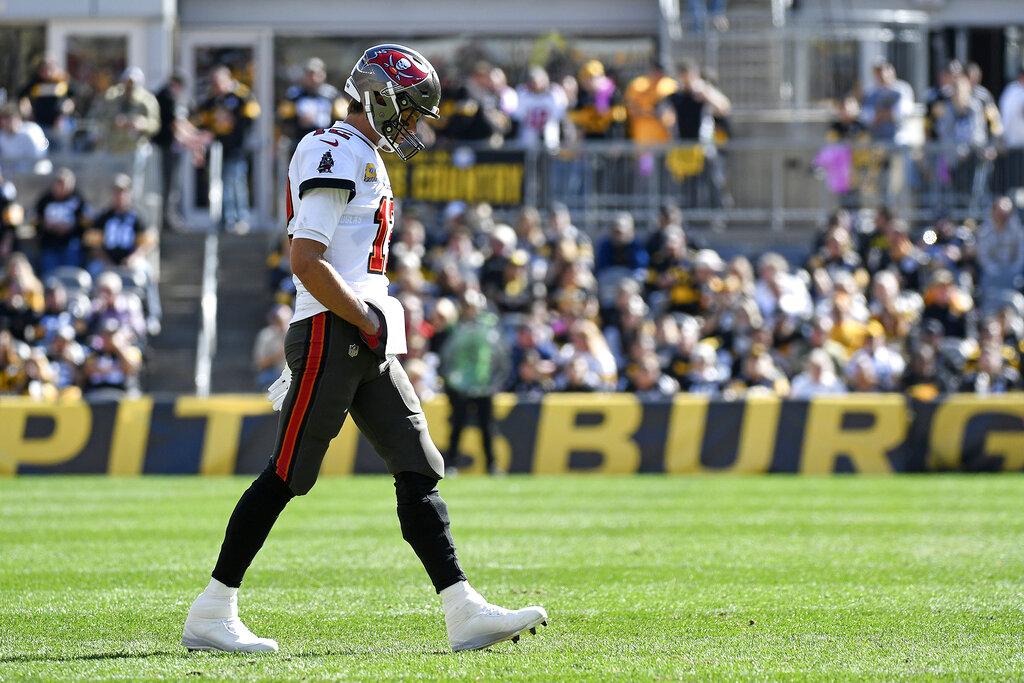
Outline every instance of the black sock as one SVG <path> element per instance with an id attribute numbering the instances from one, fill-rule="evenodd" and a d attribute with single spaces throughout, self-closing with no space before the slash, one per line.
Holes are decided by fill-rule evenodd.
<path id="1" fill-rule="evenodd" d="M 273 470 L 267 469 L 252 484 L 240 498 L 229 520 L 216 566 L 212 573 L 213 578 L 231 587 L 239 587 L 246 571 L 265 541 L 278 516 L 294 495 L 285 482 Z"/>
<path id="2" fill-rule="evenodd" d="M 397 510 L 404 539 L 410 544 L 422 563 L 437 592 L 467 578 L 459 565 L 453 540 L 450 533 L 447 507 L 436 487 L 436 480 L 418 473 L 405 471 L 395 475 L 395 484 L 398 503 Z"/>

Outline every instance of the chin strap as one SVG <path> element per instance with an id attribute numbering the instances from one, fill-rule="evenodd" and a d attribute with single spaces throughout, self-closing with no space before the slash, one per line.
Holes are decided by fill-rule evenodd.
<path id="1" fill-rule="evenodd" d="M 368 92 L 363 92 L 363 108 L 371 127 L 380 139 L 375 143 L 379 149 L 388 153 L 394 153 L 394 149 L 386 137 L 377 130 L 372 113 L 372 105 L 370 100 L 371 94 Z"/>

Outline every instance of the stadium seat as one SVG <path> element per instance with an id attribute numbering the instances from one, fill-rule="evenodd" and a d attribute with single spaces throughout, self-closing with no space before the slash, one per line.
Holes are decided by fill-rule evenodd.
<path id="1" fill-rule="evenodd" d="M 87 270 L 74 266 L 59 266 L 49 275 L 60 281 L 68 291 L 79 291 L 87 294 L 91 293 L 93 285 L 92 278 Z"/>

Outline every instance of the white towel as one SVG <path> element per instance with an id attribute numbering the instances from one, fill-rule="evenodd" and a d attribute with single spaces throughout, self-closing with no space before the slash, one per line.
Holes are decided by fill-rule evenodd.
<path id="1" fill-rule="evenodd" d="M 405 354 L 407 350 L 404 309 L 399 300 L 391 296 L 386 296 L 382 299 L 374 298 L 367 298 L 366 301 L 374 305 L 384 314 L 387 331 L 385 353 L 389 356 Z"/>

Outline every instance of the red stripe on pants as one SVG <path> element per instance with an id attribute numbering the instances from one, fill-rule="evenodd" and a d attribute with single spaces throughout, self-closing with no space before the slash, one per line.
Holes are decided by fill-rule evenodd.
<path id="1" fill-rule="evenodd" d="M 312 318 L 312 330 L 305 368 L 302 375 L 296 400 L 289 417 L 276 470 L 281 479 L 286 481 L 290 464 L 294 454 L 298 433 L 310 405 L 314 387 L 321 363 L 323 354 L 326 313 L 319 313 Z"/>

